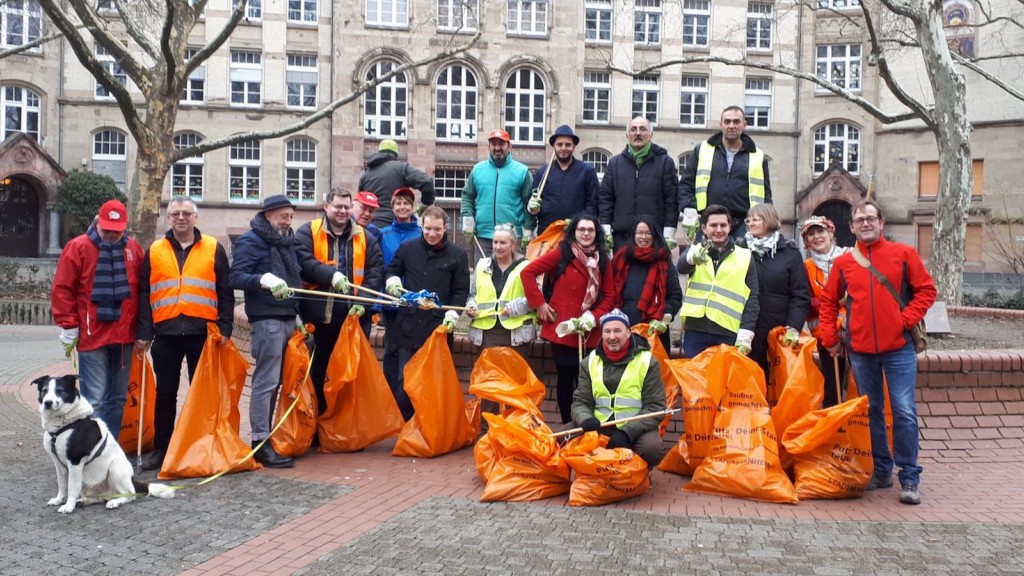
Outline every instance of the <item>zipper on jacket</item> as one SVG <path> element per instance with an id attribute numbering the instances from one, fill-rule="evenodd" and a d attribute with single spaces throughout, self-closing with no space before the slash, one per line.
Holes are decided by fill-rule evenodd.
<path id="1" fill-rule="evenodd" d="M 873 274 L 868 271 L 869 289 L 869 296 L 871 304 L 872 314 L 872 329 L 875 345 L 875 354 L 879 354 L 879 349 L 876 311 L 874 296 L 874 286 L 876 282 Z M 874 264 L 871 261 L 871 246 L 867 246 L 868 255 L 867 256 L 869 263 Z"/>
<path id="2" fill-rule="evenodd" d="M 498 224 L 497 219 L 498 188 L 498 184 L 500 176 L 501 167 L 496 167 L 495 181 L 493 197 L 492 210 L 492 239 L 493 237 L 493 227 Z"/>

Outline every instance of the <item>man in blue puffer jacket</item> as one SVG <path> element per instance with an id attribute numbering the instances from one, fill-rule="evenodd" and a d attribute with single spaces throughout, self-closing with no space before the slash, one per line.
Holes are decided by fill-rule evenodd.
<path id="1" fill-rule="evenodd" d="M 484 256 L 490 256 L 493 231 L 495 224 L 511 223 L 516 227 L 516 231 L 525 242 L 531 240 L 537 219 L 525 210 L 532 190 L 532 176 L 525 165 L 511 158 L 511 145 L 508 132 L 498 129 L 488 135 L 489 159 L 477 163 L 472 170 L 462 193 L 461 210 L 464 234 L 476 236 L 485 252 Z"/>

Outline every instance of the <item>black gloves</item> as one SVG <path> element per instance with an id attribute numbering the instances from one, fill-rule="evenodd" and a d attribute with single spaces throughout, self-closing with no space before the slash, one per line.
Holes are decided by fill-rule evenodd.
<path id="1" fill-rule="evenodd" d="M 580 427 L 586 432 L 596 431 L 600 429 L 601 425 L 600 421 L 596 418 L 591 417 L 581 423 Z"/>
<path id="2" fill-rule="evenodd" d="M 608 449 L 625 448 L 632 448 L 632 442 L 627 434 L 621 430 L 616 430 L 610 437 L 607 447 Z"/>

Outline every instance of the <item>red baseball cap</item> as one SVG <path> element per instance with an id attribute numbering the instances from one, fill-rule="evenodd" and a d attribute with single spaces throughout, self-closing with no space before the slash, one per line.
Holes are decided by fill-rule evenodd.
<path id="1" fill-rule="evenodd" d="M 377 196 L 373 192 L 365 191 L 360 191 L 354 196 L 354 201 L 374 208 L 379 208 L 379 204 Z"/>
<path id="2" fill-rule="evenodd" d="M 510 138 L 508 132 L 504 130 L 500 129 L 495 129 L 488 134 L 488 140 L 497 139 L 502 140 L 506 142 L 510 142 Z"/>
<path id="3" fill-rule="evenodd" d="M 126 209 L 123 203 L 113 198 L 102 205 L 99 212 L 99 225 L 102 229 L 107 231 L 122 232 L 127 228 L 128 222 L 128 217 Z"/>
<path id="4" fill-rule="evenodd" d="M 399 196 L 407 196 L 411 203 L 415 203 L 415 193 L 413 189 L 408 187 L 397 188 L 393 193 L 393 198 Z"/>

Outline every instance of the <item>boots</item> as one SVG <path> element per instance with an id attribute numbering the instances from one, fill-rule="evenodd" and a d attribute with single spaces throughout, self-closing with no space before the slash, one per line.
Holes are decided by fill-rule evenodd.
<path id="1" fill-rule="evenodd" d="M 166 453 L 166 449 L 155 449 L 147 456 L 142 460 L 141 469 L 144 471 L 161 470 Z"/>
<path id="2" fill-rule="evenodd" d="M 294 463 L 293 459 L 280 455 L 274 450 L 269 441 L 266 441 L 253 456 L 255 460 L 267 468 L 288 468 L 292 467 Z M 261 442 L 253 440 L 252 445 L 254 448 Z"/>

